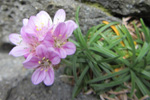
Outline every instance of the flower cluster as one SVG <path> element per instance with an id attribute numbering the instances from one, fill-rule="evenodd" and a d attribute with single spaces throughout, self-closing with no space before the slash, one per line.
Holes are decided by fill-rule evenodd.
<path id="1" fill-rule="evenodd" d="M 24 67 L 27 68 L 31 69 L 35 69 L 31 79 L 34 85 L 41 83 L 43 81 L 45 85 L 49 86 L 53 84 L 54 80 L 54 73 L 53 66 L 59 64 L 61 60 L 62 59 L 66 58 L 67 55 L 71 55 L 75 53 L 76 49 L 75 45 L 71 42 L 68 41 L 68 39 L 76 28 L 77 28 L 77 24 L 73 21 L 71 20 L 65 21 L 66 14 L 64 10 L 63 9 L 59 9 L 56 13 L 54 17 L 53 22 L 52 20 L 48 13 L 44 11 L 40 11 L 36 16 L 32 16 L 28 19 L 23 19 L 23 25 L 21 29 L 20 34 L 12 33 L 9 37 L 10 41 L 14 44 L 16 45 L 10 52 L 9 54 L 14 56 L 16 57 L 23 56 L 25 57 L 25 61 L 23 63 Z"/>

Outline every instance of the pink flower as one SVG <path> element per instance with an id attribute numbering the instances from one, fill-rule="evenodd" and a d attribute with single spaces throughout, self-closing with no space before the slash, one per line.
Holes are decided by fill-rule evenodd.
<path id="1" fill-rule="evenodd" d="M 23 27 L 23 31 L 27 34 L 31 34 L 35 37 L 38 38 L 38 41 L 42 41 L 48 32 L 53 30 L 56 25 L 61 22 L 64 22 L 65 20 L 66 15 L 64 10 L 63 9 L 59 9 L 56 13 L 54 17 L 53 22 L 52 21 L 52 20 L 48 13 L 44 11 L 40 11 L 36 16 L 32 16 L 28 19 L 24 19 L 24 23 L 25 25 Z"/>
<path id="2" fill-rule="evenodd" d="M 39 45 L 36 50 L 36 52 L 37 56 L 32 57 L 29 61 L 24 62 L 23 64 L 25 68 L 36 68 L 36 69 L 33 74 L 31 79 L 32 79 L 33 84 L 37 85 L 38 84 L 42 82 L 43 80 L 46 86 L 47 85 L 52 85 L 54 81 L 54 74 L 53 65 L 55 65 L 59 63 L 60 61 L 60 59 L 57 53 L 55 52 L 54 52 L 53 48 L 47 48 L 43 45 Z"/>
<path id="3" fill-rule="evenodd" d="M 9 37 L 9 38 L 12 43 L 16 45 L 10 52 L 9 54 L 14 56 L 17 57 L 22 56 L 26 56 L 24 57 L 28 59 L 25 60 L 28 60 L 32 58 L 32 56 L 36 55 L 36 47 L 37 47 L 43 42 L 39 41 L 38 40 L 38 39 L 32 35 L 31 35 L 24 33 L 24 30 L 23 32 L 21 28 L 21 35 L 17 34 L 11 34 Z"/>
<path id="4" fill-rule="evenodd" d="M 50 30 L 52 27 L 52 22 L 51 18 L 48 13 L 44 11 L 40 11 L 36 16 L 32 16 L 28 19 L 24 19 L 24 24 L 25 24 L 22 28 L 25 33 L 30 35 L 30 34 L 39 39 L 38 40 L 38 41 L 42 41 L 46 35 L 49 30 L 50 32 Z"/>
<path id="5" fill-rule="evenodd" d="M 26 48 L 28 48 L 28 44 L 25 43 L 22 38 L 21 35 L 14 33 L 10 35 L 9 38 L 12 43 L 16 45 L 10 52 L 9 54 L 10 54 L 16 57 L 25 55 L 29 53 L 30 51 Z"/>
<path id="6" fill-rule="evenodd" d="M 47 12 L 43 11 L 40 11 L 36 16 L 32 16 L 28 19 L 23 19 L 23 27 L 21 29 L 21 35 L 17 34 L 11 34 L 9 37 L 10 41 L 16 45 L 16 47 L 15 47 L 11 50 L 9 54 L 10 54 L 16 57 L 21 56 L 23 56 L 28 59 L 25 60 L 30 60 L 30 59 L 37 54 L 35 52 L 38 45 L 42 44 L 44 40 L 43 40 L 47 34 L 48 33 L 54 29 L 54 25 L 64 21 L 66 16 L 65 11 L 62 9 L 61 9 L 57 11 L 53 20 L 54 20 L 53 23 L 55 24 L 52 24 L 52 21 L 50 17 Z M 50 47 L 50 44 L 49 45 Z"/>
<path id="7" fill-rule="evenodd" d="M 36 55 L 36 51 L 35 53 L 37 47 L 41 44 L 43 44 L 41 43 L 43 42 L 38 39 L 42 37 L 36 37 L 38 36 L 38 32 L 34 34 L 26 33 L 30 30 L 35 30 L 31 27 L 28 26 L 32 26 L 33 23 L 29 23 L 33 20 L 23 19 L 23 27 L 21 29 L 21 35 L 17 34 L 11 34 L 9 37 L 10 41 L 14 44 L 16 45 L 10 52 L 9 54 L 15 56 L 15 57 L 22 56 L 23 56 L 27 59 L 25 60 L 30 60 L 32 57 Z M 40 14 L 42 19 L 43 18 L 45 17 L 44 16 L 48 18 L 48 16 L 46 12 L 42 11 L 38 14 L 37 15 L 37 16 L 40 20 Z M 45 30 L 43 29 L 42 29 L 43 31 Z M 45 22 L 46 24 L 46 22 L 44 19 Z M 48 24 L 48 19 L 47 21 Z"/>
<path id="8" fill-rule="evenodd" d="M 68 39 L 76 28 L 77 28 L 77 26 L 75 22 L 71 20 L 65 21 L 66 15 L 65 11 L 63 9 L 59 9 L 56 13 L 54 17 L 53 22 L 47 12 L 43 11 L 40 11 L 36 16 L 32 16 L 28 19 L 23 19 L 23 26 L 20 31 L 21 35 L 14 33 L 9 36 L 10 41 L 14 44 L 16 45 L 10 52 L 9 54 L 14 56 L 16 57 L 20 56 L 24 56 L 26 60 L 23 63 L 24 67 L 27 68 L 34 68 L 35 70 L 33 74 L 31 79 L 32 79 L 33 84 L 37 85 L 43 81 L 46 85 L 52 85 L 54 81 L 54 73 L 53 66 L 58 64 L 59 62 L 60 64 L 60 58 L 66 58 L 67 55 L 71 55 L 75 53 L 76 49 L 76 47 L 72 42 L 68 42 Z"/>
<path id="9" fill-rule="evenodd" d="M 45 43 L 47 44 L 45 45 L 53 44 L 53 48 L 56 50 L 60 57 L 61 58 L 66 58 L 67 55 L 71 55 L 75 53 L 76 49 L 76 47 L 72 42 L 68 42 L 67 40 L 71 35 L 73 32 L 77 27 L 76 23 L 74 21 L 70 20 L 69 21 L 63 22 L 58 24 L 55 29 L 52 36 L 51 36 L 48 34 L 45 39 L 45 41 L 50 41 Z"/>
<path id="10" fill-rule="evenodd" d="M 53 25 L 54 23 L 55 25 L 61 23 L 59 22 L 64 22 L 66 17 L 66 14 L 64 10 L 63 9 L 59 9 L 55 14 L 53 21 Z"/>

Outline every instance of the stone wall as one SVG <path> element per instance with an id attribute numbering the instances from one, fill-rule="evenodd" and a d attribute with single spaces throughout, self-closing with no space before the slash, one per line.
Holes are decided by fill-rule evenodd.
<path id="1" fill-rule="evenodd" d="M 102 5 L 106 8 L 108 9 L 113 13 L 118 14 L 124 16 L 133 16 L 145 18 L 149 19 L 150 17 L 150 0 L 83 0 L 81 1 L 87 2 L 98 3 Z"/>

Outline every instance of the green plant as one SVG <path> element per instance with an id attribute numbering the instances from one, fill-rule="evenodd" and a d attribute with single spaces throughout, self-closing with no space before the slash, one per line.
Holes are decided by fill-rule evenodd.
<path id="1" fill-rule="evenodd" d="M 138 96 L 136 97 L 140 98 L 146 95 L 150 95 L 150 60 L 150 31 L 145 25 L 142 19 L 140 20 L 142 25 L 141 29 L 137 27 L 134 23 L 134 27 L 136 32 L 137 38 L 133 39 L 130 33 L 127 28 L 123 25 L 121 25 L 117 22 L 112 22 L 107 24 L 103 23 L 93 27 L 89 29 L 86 35 L 82 35 L 82 33 L 80 27 L 74 31 L 74 34 L 76 41 L 72 40 L 69 40 L 75 43 L 77 48 L 76 53 L 72 56 L 68 57 L 68 62 L 69 62 L 65 70 L 65 74 L 74 76 L 73 82 L 74 81 L 75 82 L 72 97 L 73 99 L 81 90 L 86 91 L 87 91 L 92 88 L 94 92 L 98 95 L 105 92 L 109 91 L 110 89 L 117 90 L 118 88 L 122 89 L 127 88 L 123 83 L 131 84 L 131 92 L 127 94 L 131 99 L 134 93 Z M 76 14 L 76 22 L 79 26 L 79 20 L 78 15 L 79 9 L 78 7 Z M 116 35 L 116 31 L 113 30 L 112 26 L 115 27 L 119 34 L 120 35 Z M 141 34 L 144 34 L 145 38 L 144 40 L 140 38 Z"/>

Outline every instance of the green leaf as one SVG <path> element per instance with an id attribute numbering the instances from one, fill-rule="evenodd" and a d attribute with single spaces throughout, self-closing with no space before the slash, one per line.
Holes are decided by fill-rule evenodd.
<path id="1" fill-rule="evenodd" d="M 89 68 L 89 66 L 86 66 L 80 76 L 76 83 L 76 84 L 73 90 L 72 97 L 72 98 L 76 98 L 75 97 L 77 94 L 78 92 L 79 94 L 78 90 L 79 92 L 78 88 L 79 90 L 80 84 L 81 84 L 83 79 L 87 72 Z"/>
<path id="2" fill-rule="evenodd" d="M 126 36 L 123 37 L 114 41 L 110 44 L 108 44 L 110 45 L 106 48 L 111 49 L 115 46 L 119 44 Z"/>
<path id="3" fill-rule="evenodd" d="M 76 68 L 77 56 L 74 55 L 72 60 L 73 68 L 73 75 L 76 82 L 78 78 L 77 79 L 77 74 L 76 69 L 78 68 Z"/>
<path id="4" fill-rule="evenodd" d="M 90 38 L 89 45 L 93 44 L 92 43 L 99 34 L 102 34 L 102 30 L 103 31 L 112 25 L 118 24 L 118 22 L 113 22 L 111 23 L 110 23 L 106 25 L 101 28 L 95 33 L 93 37 Z"/>
<path id="5" fill-rule="evenodd" d="M 149 96 L 150 94 L 150 93 L 148 89 L 146 87 L 141 81 L 138 77 L 135 77 L 135 80 L 137 85 L 141 91 L 144 96 L 148 94 Z"/>
<path id="6" fill-rule="evenodd" d="M 74 100 L 74 99 L 80 92 L 82 88 L 82 86 L 79 86 L 75 85 L 72 92 L 72 100 Z"/>
<path id="7" fill-rule="evenodd" d="M 109 82 L 110 83 L 97 84 L 93 84 L 89 85 L 92 86 L 95 90 L 96 91 L 97 91 L 107 88 L 116 86 L 122 84 L 124 82 L 128 81 L 130 79 L 130 75 L 127 76 L 123 79 L 121 79 Z"/>
<path id="8" fill-rule="evenodd" d="M 102 65 L 100 67 L 107 73 L 111 73 L 109 70 Z"/>
<path id="9" fill-rule="evenodd" d="M 118 57 L 118 55 L 112 51 L 104 47 L 100 46 L 96 44 L 95 45 L 94 43 L 95 47 L 90 47 L 89 49 L 103 54 L 107 57 L 109 58 L 109 57 L 113 58 L 114 57 Z M 115 61 L 120 62 L 121 60 L 122 63 L 128 66 L 131 64 L 128 62 L 128 60 L 120 58 L 119 58 Z"/>
<path id="10" fill-rule="evenodd" d="M 145 75 L 150 78 L 150 72 L 149 72 L 145 70 L 144 69 L 141 73 Z"/>
<path id="11" fill-rule="evenodd" d="M 75 41 L 71 39 L 69 39 L 67 40 L 73 43 L 74 43 L 78 48 L 79 46 L 78 42 Z"/>
<path id="12" fill-rule="evenodd" d="M 121 56 L 117 56 L 115 57 L 104 59 L 97 61 L 99 63 L 106 62 L 108 62 L 106 63 L 111 62 L 119 58 Z"/>
<path id="13" fill-rule="evenodd" d="M 136 63 L 141 61 L 148 51 L 149 51 L 150 47 L 147 42 L 144 42 L 144 44 L 137 58 L 136 59 L 135 63 L 136 61 Z"/>
<path id="14" fill-rule="evenodd" d="M 104 24 L 100 24 L 96 26 L 94 26 L 88 30 L 88 31 L 85 37 L 86 41 L 88 40 L 90 34 L 90 37 L 92 37 L 98 29 L 99 28 L 103 26 L 104 26 Z"/>
<path id="15" fill-rule="evenodd" d="M 115 76 L 120 75 L 124 73 L 126 73 L 130 70 L 127 68 L 125 69 L 124 69 L 118 72 L 108 74 L 108 75 L 98 77 L 94 79 L 87 82 L 88 83 L 93 83 L 101 81 L 106 79 L 111 78 Z"/>
<path id="16" fill-rule="evenodd" d="M 132 49 L 133 56 L 132 57 L 132 61 L 134 61 L 136 56 L 135 57 L 136 50 L 135 52 L 135 47 L 133 39 L 131 35 L 125 26 L 122 26 L 122 30 L 126 35 L 127 33 L 127 38 L 130 45 Z"/>
<path id="17" fill-rule="evenodd" d="M 80 7 L 78 7 L 76 13 L 76 22 L 78 26 L 78 27 L 75 31 L 75 36 L 77 40 L 78 40 L 80 45 L 82 46 L 80 47 L 87 48 L 87 45 L 85 40 L 82 34 L 79 24 L 79 17 L 78 19 L 79 11 Z"/>
<path id="18" fill-rule="evenodd" d="M 133 22 L 134 27 L 136 35 L 138 36 L 138 39 L 141 39 L 139 30 L 138 29 L 136 25 L 135 26 L 135 22 Z"/>
<path id="19" fill-rule="evenodd" d="M 132 71 L 130 71 L 131 75 L 131 84 L 132 84 L 130 97 L 132 97 L 134 93 L 135 87 L 135 80 L 136 76 L 134 72 Z"/>
<path id="20" fill-rule="evenodd" d="M 95 76 L 101 76 L 100 72 L 101 72 L 99 68 L 97 68 L 99 67 L 95 65 L 97 64 L 95 64 L 90 61 L 88 61 L 89 66 L 92 70 L 94 75 L 95 73 Z"/>
<path id="21" fill-rule="evenodd" d="M 150 35 L 149 31 L 145 25 L 142 19 L 140 19 L 142 26 L 142 30 L 145 36 L 146 41 L 149 43 L 150 41 Z"/>

